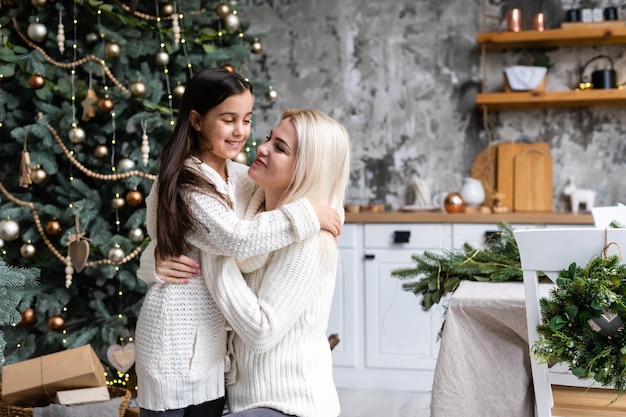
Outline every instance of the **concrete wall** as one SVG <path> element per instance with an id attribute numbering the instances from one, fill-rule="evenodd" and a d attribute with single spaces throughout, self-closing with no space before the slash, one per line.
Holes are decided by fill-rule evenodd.
<path id="1" fill-rule="evenodd" d="M 483 115 L 475 106 L 475 95 L 482 87 L 481 54 L 474 40 L 482 25 L 482 0 L 389 0 L 374 2 L 357 0 L 240 0 L 245 6 L 240 17 L 251 24 L 249 31 L 263 34 L 263 53 L 255 57 L 255 71 L 260 78 L 270 78 L 280 97 L 275 104 L 257 111 L 255 134 L 263 138 L 279 119 L 281 111 L 288 107 L 315 107 L 328 113 L 348 127 L 353 143 L 352 181 L 349 201 L 362 204 L 385 203 L 388 209 L 396 209 L 411 202 L 406 187 L 414 175 L 432 180 L 432 192 L 457 191 L 476 157 L 489 143 L 484 127 Z M 567 206 L 561 196 L 565 184 L 572 175 L 579 188 L 594 188 L 598 193 L 595 205 L 607 205 L 626 201 L 624 182 L 626 149 L 624 124 L 626 108 L 585 108 L 489 113 L 493 141 L 549 142 L 554 162 L 553 174 L 555 210 L 565 210 Z M 547 50 L 492 52 L 488 54 L 487 91 L 502 90 L 502 69 L 512 64 L 530 65 L 537 54 L 546 53 L 555 65 L 549 72 L 547 86 L 548 90 L 571 89 L 578 84 L 580 66 L 591 57 L 605 53 L 613 58 L 619 84 L 626 81 L 626 45 L 613 46 L 552 48 Z M 611 1 L 511 1 L 485 0 L 488 14 L 500 16 L 513 7 L 520 7 L 528 25 L 534 13 L 545 11 L 548 26 L 558 26 L 569 8 L 611 6 Z M 497 19 L 487 19 L 488 29 L 494 31 L 502 28 Z M 607 67 L 607 61 L 597 61 L 598 69 Z M 626 17 L 626 10 L 619 9 L 620 18 Z"/>

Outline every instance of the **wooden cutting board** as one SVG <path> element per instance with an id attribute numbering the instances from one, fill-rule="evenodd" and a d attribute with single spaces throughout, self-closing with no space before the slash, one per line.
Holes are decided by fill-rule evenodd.
<path id="1" fill-rule="evenodd" d="M 552 158 L 549 151 L 536 148 L 530 148 L 520 153 L 514 157 L 513 168 L 514 183 L 513 198 L 513 211 L 538 212 L 551 212 L 553 208 Z"/>
<path id="2" fill-rule="evenodd" d="M 470 170 L 470 177 L 480 180 L 485 191 L 485 198 L 483 204 L 484 206 L 491 207 L 493 203 L 493 193 L 496 189 L 496 165 L 497 149 L 495 145 L 490 145 L 482 150 L 473 161 Z"/>
<path id="3" fill-rule="evenodd" d="M 496 168 L 496 188 L 498 192 L 503 193 L 503 197 L 501 204 L 514 210 L 515 205 L 514 202 L 515 192 L 514 161 L 517 156 L 531 149 L 536 149 L 540 150 L 548 155 L 550 155 L 549 144 L 544 142 L 530 144 L 526 143 L 506 142 L 497 145 Z M 552 181 L 550 176 L 550 182 Z"/>

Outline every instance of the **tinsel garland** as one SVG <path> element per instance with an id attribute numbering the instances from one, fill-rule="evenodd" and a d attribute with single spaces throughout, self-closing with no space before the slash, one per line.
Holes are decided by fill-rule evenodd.
<path id="1" fill-rule="evenodd" d="M 591 259 L 585 267 L 579 267 L 573 262 L 568 269 L 560 271 L 557 280 L 557 285 L 551 292 L 550 296 L 540 299 L 542 322 L 537 328 L 540 338 L 532 347 L 532 353 L 537 359 L 548 363 L 559 362 L 567 364 L 574 375 L 582 379 L 592 379 L 607 387 L 613 386 L 621 396 L 626 388 L 626 333 L 623 326 L 611 329 L 615 325 L 603 328 L 604 315 L 620 323 L 626 323 L 626 268 L 618 255 L 597 257 Z"/>

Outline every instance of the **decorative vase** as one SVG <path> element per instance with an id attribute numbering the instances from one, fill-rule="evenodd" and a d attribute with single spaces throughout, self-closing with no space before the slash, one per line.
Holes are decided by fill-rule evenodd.
<path id="1" fill-rule="evenodd" d="M 477 207 L 481 205 L 484 201 L 485 197 L 485 193 L 484 188 L 480 180 L 470 177 L 466 177 L 463 182 L 460 193 L 466 206 Z"/>

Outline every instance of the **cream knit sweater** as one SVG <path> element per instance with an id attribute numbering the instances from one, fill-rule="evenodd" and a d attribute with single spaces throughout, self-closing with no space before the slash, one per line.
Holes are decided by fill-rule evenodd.
<path id="1" fill-rule="evenodd" d="M 319 232 L 314 236 L 276 251 L 263 260 L 262 256 L 240 261 L 238 267 L 233 258 L 222 257 L 216 260 L 203 256 L 202 269 L 210 272 L 205 275 L 209 290 L 234 331 L 231 342 L 234 353 L 233 363 L 236 373 L 233 385 L 227 385 L 229 406 L 232 412 L 259 407 L 269 407 L 290 415 L 301 417 L 337 417 L 341 411 L 333 379 L 331 353 L 326 333 L 336 278 L 336 264 L 323 255 L 337 246 L 329 232 Z M 254 216 L 263 202 L 263 192 L 259 189 L 251 202 L 246 218 Z M 245 280 L 239 269 L 247 272 Z"/>
<path id="2" fill-rule="evenodd" d="M 193 278 L 188 285 L 168 285 L 155 276 L 154 240 L 142 255 L 138 276 L 151 285 L 145 297 L 136 327 L 136 371 L 138 378 L 138 402 L 140 407 L 151 410 L 178 409 L 212 400 L 224 396 L 224 376 L 226 356 L 226 322 L 204 284 L 212 268 L 203 269 L 203 277 Z M 301 200 L 279 210 L 268 212 L 247 221 L 240 220 L 255 188 L 254 184 L 247 178 L 247 166 L 228 161 L 227 168 L 229 179 L 228 184 L 212 169 L 195 158 L 189 158 L 188 166 L 199 171 L 215 184 L 219 191 L 229 196 L 235 204 L 235 212 L 215 197 L 195 192 L 189 195 L 190 208 L 199 221 L 196 228 L 188 233 L 187 238 L 193 248 L 187 256 L 198 260 L 202 252 L 205 266 L 223 256 L 245 257 L 268 252 L 315 234 L 321 226 L 309 201 Z M 156 191 L 154 186 L 146 200 L 147 207 L 146 222 L 149 235 L 156 238 Z"/>

